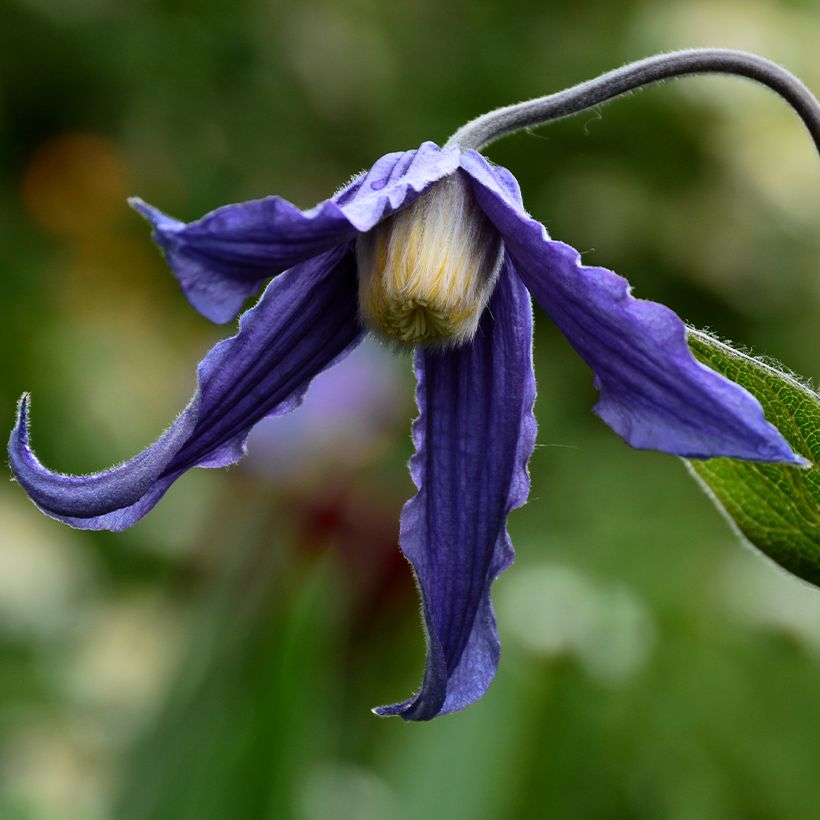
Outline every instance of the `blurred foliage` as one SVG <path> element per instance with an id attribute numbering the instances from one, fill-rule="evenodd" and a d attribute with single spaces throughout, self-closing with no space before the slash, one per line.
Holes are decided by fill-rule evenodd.
<path id="1" fill-rule="evenodd" d="M 72 531 L 40 516 L 11 483 L 0 489 L 0 816 L 5 820 L 140 820 L 232 818 L 597 818 L 797 820 L 818 815 L 820 600 L 746 551 L 675 459 L 631 451 L 594 419 L 591 374 L 541 316 L 536 341 L 539 435 L 531 502 L 510 521 L 519 557 L 495 588 L 504 659 L 487 698 L 464 713 L 419 726 L 371 717 L 368 707 L 407 695 L 420 676 L 424 652 L 414 588 L 395 544 L 400 506 L 412 489 L 405 470 L 413 406 L 408 361 L 395 358 L 396 395 L 352 460 L 343 424 L 287 474 L 251 460 L 233 470 L 186 475 L 147 519 L 123 535 Z M 184 404 L 193 388 L 195 362 L 224 332 L 191 312 L 124 196 L 135 193 L 180 218 L 192 219 L 220 204 L 275 192 L 308 207 L 383 153 L 445 138 L 468 118 L 498 105 L 555 90 L 658 50 L 700 45 L 746 48 L 781 62 L 818 90 L 818 0 L 610 0 L 501 2 L 208 0 L 0 0 L 0 410 L 10 429 L 19 393 L 34 392 L 34 441 L 45 463 L 74 472 L 105 466 L 144 447 Z M 817 161 L 808 139 L 786 107 L 759 88 L 724 77 L 669 83 L 581 117 L 507 139 L 488 153 L 519 176 L 529 211 L 586 257 L 629 276 L 638 294 L 668 303 L 686 318 L 817 378 Z M 306 418 L 302 441 L 335 422 L 328 408 Z"/>

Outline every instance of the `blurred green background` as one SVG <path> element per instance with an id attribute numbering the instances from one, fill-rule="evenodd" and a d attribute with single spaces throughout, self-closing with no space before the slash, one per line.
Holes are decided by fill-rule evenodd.
<path id="1" fill-rule="evenodd" d="M 592 376 L 555 329 L 537 317 L 538 437 L 530 504 L 510 518 L 519 559 L 494 587 L 503 654 L 499 675 L 484 700 L 463 713 L 418 726 L 372 717 L 367 708 L 406 697 L 420 680 L 424 652 L 415 591 L 396 544 L 399 510 L 412 488 L 405 470 L 413 405 L 409 361 L 369 346 L 318 382 L 302 411 L 258 428 L 247 461 L 228 471 L 196 471 L 180 481 L 148 518 L 124 534 L 75 532 L 40 515 L 14 483 L 0 483 L 0 819 L 5 820 L 418 819 L 548 818 L 686 820 L 817 818 L 820 807 L 820 596 L 743 548 L 676 459 L 630 450 L 592 415 Z M 0 417 L 8 430 L 19 393 L 32 390 L 34 441 L 45 463 L 70 472 L 99 469 L 142 449 L 182 407 L 193 389 L 195 363 L 229 328 L 212 327 L 189 308 L 125 196 L 135 194 L 185 220 L 225 203 L 276 192 L 307 208 L 386 152 L 444 139 L 464 121 L 490 108 L 555 90 L 659 50 L 706 45 L 749 49 L 778 61 L 820 90 L 820 5 L 814 0 L 603 0 L 516 2 L 194 0 L 0 0 Z M 629 275 L 637 294 L 668 303 L 686 318 L 816 378 L 819 298 L 817 158 L 798 120 L 773 95 L 736 79 L 706 78 L 669 83 L 590 114 L 508 139 L 487 152 L 518 175 L 529 210 L 588 260 Z"/>

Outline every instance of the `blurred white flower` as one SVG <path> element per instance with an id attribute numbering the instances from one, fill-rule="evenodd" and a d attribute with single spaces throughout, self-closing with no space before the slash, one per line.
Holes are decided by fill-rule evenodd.
<path id="1" fill-rule="evenodd" d="M 796 641 L 820 660 L 820 599 L 817 589 L 787 573 L 773 563 L 750 550 L 732 549 L 718 578 L 717 593 L 721 602 L 730 615 L 742 624 L 753 629 L 786 635 Z"/>
<path id="2" fill-rule="evenodd" d="M 674 92 L 701 105 L 707 100 L 723 113 L 715 121 L 710 148 L 718 156 L 721 166 L 731 169 L 739 184 L 756 189 L 756 193 L 771 204 L 778 215 L 786 217 L 799 226 L 810 227 L 817 222 L 818 210 L 815 179 L 810 172 L 815 159 L 810 140 L 791 110 L 772 94 L 753 84 L 734 79 L 700 78 L 673 84 Z M 820 63 L 817 59 L 817 44 L 820 37 L 820 19 L 813 4 L 781 4 L 760 0 L 677 0 L 671 3 L 645 5 L 638 17 L 635 29 L 638 51 L 662 48 L 671 50 L 697 43 L 719 43 L 722 48 L 734 48 L 758 53 L 784 65 L 800 76 L 811 89 L 820 81 Z"/>
<path id="3" fill-rule="evenodd" d="M 654 623 L 650 613 L 642 602 L 624 586 L 604 586 L 589 579 L 577 571 L 565 566 L 543 563 L 525 568 L 501 587 L 497 596 L 497 606 L 510 637 L 531 653 L 547 657 L 571 656 L 577 659 L 589 675 L 602 683 L 619 684 L 628 680 L 644 666 L 650 655 L 655 637 Z"/>
<path id="4" fill-rule="evenodd" d="M 64 677 L 61 683 L 74 707 L 96 717 L 101 734 L 116 745 L 128 742 L 152 715 L 176 668 L 184 635 L 184 626 L 178 613 L 152 594 L 133 594 L 100 604 L 93 610 L 69 650 L 69 656 L 60 663 L 60 670 Z"/>
<path id="5" fill-rule="evenodd" d="M 389 820 L 398 815 L 396 798 L 388 784 L 373 772 L 341 761 L 337 761 L 318 766 L 309 772 L 298 795 L 295 815 L 298 820 L 374 820 Z"/>
<path id="6" fill-rule="evenodd" d="M 31 515 L 31 507 L 17 497 L 7 498 L 0 494 L 0 622 L 0 633 L 16 638 L 26 637 L 52 638 L 70 628 L 79 613 L 80 604 L 92 586 L 93 573 L 88 556 L 74 541 L 74 535 L 65 529 L 54 526 L 52 522 Z"/>
<path id="7" fill-rule="evenodd" d="M 0 746 L 0 789 L 6 805 L 19 806 L 23 812 L 18 816 L 40 820 L 93 820 L 104 816 L 104 808 L 113 784 L 111 760 L 106 751 L 89 738 L 84 725 L 79 721 L 69 722 L 45 716 L 22 723 L 5 735 Z"/>

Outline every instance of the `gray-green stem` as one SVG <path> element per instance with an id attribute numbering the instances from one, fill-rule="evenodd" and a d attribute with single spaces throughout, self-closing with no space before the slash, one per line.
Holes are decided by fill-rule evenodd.
<path id="1" fill-rule="evenodd" d="M 756 55 L 740 51 L 717 49 L 692 49 L 656 55 L 627 65 L 580 84 L 556 93 L 494 110 L 467 123 L 451 136 L 445 146 L 479 150 L 506 135 L 580 113 L 635 90 L 664 80 L 688 75 L 720 73 L 744 77 L 760 83 L 780 95 L 802 119 L 820 154 L 820 105 L 814 95 L 799 79 L 777 64 Z"/>

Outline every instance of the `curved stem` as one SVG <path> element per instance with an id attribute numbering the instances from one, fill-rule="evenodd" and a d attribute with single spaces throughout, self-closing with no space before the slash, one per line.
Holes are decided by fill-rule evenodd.
<path id="1" fill-rule="evenodd" d="M 657 55 L 632 63 L 560 92 L 494 110 L 467 123 L 450 137 L 445 147 L 479 150 L 506 135 L 579 113 L 640 88 L 666 79 L 693 74 L 722 73 L 745 77 L 768 87 L 785 99 L 802 119 L 820 154 L 820 105 L 812 93 L 800 80 L 780 66 L 756 55 L 740 51 L 717 49 L 692 49 Z"/>

